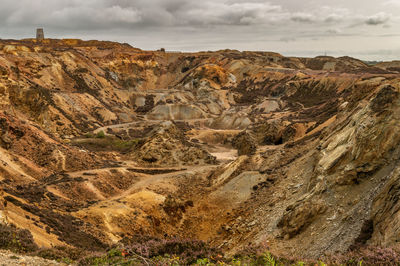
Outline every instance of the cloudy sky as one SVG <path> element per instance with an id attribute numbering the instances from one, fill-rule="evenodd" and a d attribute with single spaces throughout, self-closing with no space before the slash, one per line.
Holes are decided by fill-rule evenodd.
<path id="1" fill-rule="evenodd" d="M 0 39 L 33 37 L 36 27 L 44 27 L 46 37 L 57 38 L 72 38 L 110 40 L 125 42 L 142 49 L 157 49 L 164 47 L 169 50 L 193 51 L 226 49 L 276 51 L 288 56 L 314 56 L 326 53 L 333 56 L 348 55 L 368 60 L 400 60 L 400 0 L 224 0 L 1 0 L 0 19 Z"/>

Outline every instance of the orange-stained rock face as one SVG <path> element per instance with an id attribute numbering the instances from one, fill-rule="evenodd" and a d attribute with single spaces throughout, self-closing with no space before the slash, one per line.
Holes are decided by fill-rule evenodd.
<path id="1" fill-rule="evenodd" d="M 270 249 L 279 254 L 315 258 L 327 253 L 342 251 L 359 244 L 394 246 L 399 240 L 399 215 L 396 188 L 398 177 L 400 107 L 399 102 L 400 78 L 396 61 L 369 66 L 359 60 L 347 57 L 288 58 L 275 53 L 226 50 L 216 52 L 174 53 L 142 51 L 125 44 L 94 41 L 47 39 L 39 44 L 34 40 L 0 41 L 0 163 L 1 213 L 2 221 L 31 231 L 36 242 L 43 246 L 68 245 L 86 248 L 98 248 L 136 234 L 162 237 L 166 235 L 203 239 L 232 252 L 248 244 L 268 241 Z"/>

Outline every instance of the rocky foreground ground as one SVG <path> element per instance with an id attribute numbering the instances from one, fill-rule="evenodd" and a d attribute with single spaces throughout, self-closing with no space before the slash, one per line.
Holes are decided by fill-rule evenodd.
<path id="1" fill-rule="evenodd" d="M 0 177 L 1 223 L 28 230 L 37 245 L 42 247 L 65 246 L 94 250 L 103 248 L 140 235 L 161 238 L 177 237 L 203 240 L 231 255 L 251 245 L 266 246 L 273 254 L 315 259 L 328 254 L 347 251 L 359 246 L 395 247 L 400 240 L 399 168 L 400 66 L 399 62 L 387 62 L 371 66 L 359 60 L 347 57 L 288 58 L 275 53 L 226 50 L 217 52 L 177 53 L 143 51 L 124 44 L 108 42 L 69 40 L 47 40 L 38 44 L 34 40 L 12 41 L 2 40 L 0 44 Z"/>
<path id="2" fill-rule="evenodd" d="M 27 256 L 22 255 L 13 253 L 9 251 L 3 251 L 0 251 L 0 265 L 5 266 L 25 266 L 29 265 L 36 266 L 52 266 L 61 265 L 65 265 L 67 264 L 62 264 L 55 261 L 52 261 L 37 257 Z"/>

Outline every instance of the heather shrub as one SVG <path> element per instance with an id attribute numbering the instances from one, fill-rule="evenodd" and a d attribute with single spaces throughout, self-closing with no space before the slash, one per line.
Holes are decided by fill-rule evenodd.
<path id="1" fill-rule="evenodd" d="M 0 224 L 0 249 L 5 249 L 20 253 L 25 253 L 29 252 L 36 251 L 38 248 L 33 239 L 32 235 L 29 230 L 23 229 L 19 229 L 12 225 L 6 225 Z"/>
<path id="2" fill-rule="evenodd" d="M 33 255 L 47 259 L 65 262 L 75 261 L 87 255 L 87 251 L 83 250 L 84 249 L 73 248 L 65 246 L 55 246 L 57 247 L 49 248 L 44 248 L 37 251 L 32 254 Z"/>
<path id="3" fill-rule="evenodd" d="M 369 246 L 363 246 L 354 249 L 346 253 L 333 255 L 328 258 L 329 262 L 333 264 L 358 265 L 361 263 L 364 265 L 400 265 L 400 250 L 393 248 L 385 248 Z"/>
<path id="4" fill-rule="evenodd" d="M 186 264 L 190 264 L 196 262 L 196 260 L 204 258 L 214 258 L 221 257 L 219 250 L 215 248 L 209 247 L 204 241 L 196 240 L 191 240 L 175 238 L 170 239 L 150 239 L 146 241 L 133 243 L 126 247 L 126 250 L 131 254 L 137 254 L 143 257 L 147 258 L 151 258 L 159 256 L 163 257 L 167 255 L 173 255 L 179 258 L 180 262 Z"/>

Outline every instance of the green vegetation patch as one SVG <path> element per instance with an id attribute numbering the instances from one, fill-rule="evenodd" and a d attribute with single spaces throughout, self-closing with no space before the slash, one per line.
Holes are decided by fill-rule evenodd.
<path id="1" fill-rule="evenodd" d="M 109 151 L 128 152 L 134 148 L 140 143 L 140 139 L 135 139 L 125 140 L 118 138 L 114 136 L 105 135 L 105 134 L 102 130 L 96 134 L 90 133 L 84 134 L 84 138 L 80 138 L 76 139 L 71 142 L 72 145 L 92 151 Z"/>

